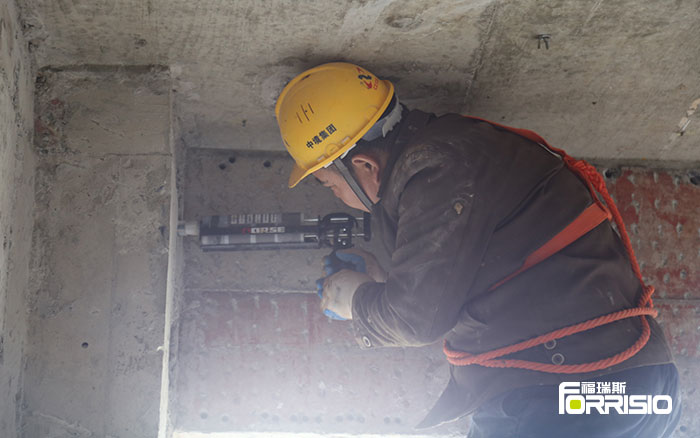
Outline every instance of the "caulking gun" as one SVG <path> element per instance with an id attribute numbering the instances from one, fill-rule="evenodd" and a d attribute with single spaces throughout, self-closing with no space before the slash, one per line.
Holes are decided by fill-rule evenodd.
<path id="1" fill-rule="evenodd" d="M 180 222 L 177 233 L 181 236 L 199 236 L 200 246 L 203 251 L 228 251 L 294 249 L 307 249 L 329 247 L 335 250 L 353 247 L 352 239 L 362 237 L 366 242 L 371 239 L 370 216 L 367 212 L 360 219 L 345 213 L 333 213 L 320 217 L 307 217 L 301 213 L 283 213 L 261 214 L 257 213 L 208 216 L 198 221 Z"/>

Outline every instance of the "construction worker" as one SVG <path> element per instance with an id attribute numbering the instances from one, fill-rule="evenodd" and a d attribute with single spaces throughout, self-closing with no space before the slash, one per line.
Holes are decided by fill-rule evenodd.
<path id="1" fill-rule="evenodd" d="M 422 346 L 444 340 L 444 350 L 452 369 L 449 384 L 420 427 L 431 427 L 472 413 L 469 437 L 669 437 L 680 418 L 678 374 L 663 333 L 653 318 L 652 288 L 644 286 L 623 225 L 618 236 L 609 219 L 621 220 L 597 173 L 588 165 L 550 146 L 534 133 L 455 114 L 440 116 L 405 108 L 395 95 L 393 85 L 358 65 L 331 62 L 303 72 L 285 87 L 276 104 L 276 115 L 284 144 L 295 162 L 289 181 L 290 188 L 311 174 L 350 207 L 371 212 L 374 230 L 392 256 L 385 273 L 370 254 L 358 252 L 367 266 L 367 273 L 344 269 L 324 278 L 321 308 L 352 322 L 360 348 Z M 631 409 L 630 395 L 650 396 L 644 411 Z"/>

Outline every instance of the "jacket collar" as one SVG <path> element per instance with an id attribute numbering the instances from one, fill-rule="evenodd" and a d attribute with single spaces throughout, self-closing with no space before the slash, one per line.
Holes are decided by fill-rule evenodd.
<path id="1" fill-rule="evenodd" d="M 380 203 L 392 174 L 395 165 L 399 157 L 412 137 L 424 126 L 428 124 L 429 120 L 433 115 L 419 110 L 409 110 L 403 105 L 403 112 L 401 121 L 394 128 L 387 137 L 376 141 L 386 142 L 385 146 L 389 151 L 389 155 L 386 163 L 382 171 L 382 176 L 378 193 L 380 199 Z"/>

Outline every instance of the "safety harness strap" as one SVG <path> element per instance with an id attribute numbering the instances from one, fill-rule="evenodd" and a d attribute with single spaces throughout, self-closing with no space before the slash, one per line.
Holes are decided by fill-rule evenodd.
<path id="1" fill-rule="evenodd" d="M 605 220 L 610 220 L 612 217 L 609 211 L 605 208 L 596 203 L 594 203 L 587 208 L 571 223 L 541 247 L 529 255 L 519 269 L 490 287 L 489 290 L 494 290 L 513 278 L 530 268 L 536 265 L 575 241 L 596 227 Z"/>
<path id="2" fill-rule="evenodd" d="M 608 192 L 603 179 L 593 166 L 583 160 L 577 160 L 571 157 L 562 150 L 552 147 L 540 136 L 533 131 L 505 126 L 478 117 L 467 117 L 476 120 L 482 121 L 522 136 L 541 145 L 561 157 L 567 167 L 581 178 L 587 186 L 595 202 L 581 213 L 576 219 L 541 247 L 528 256 L 521 268 L 492 286 L 489 290 L 493 290 L 556 253 L 590 231 L 605 220 L 613 218 L 617 226 L 633 270 L 643 288 L 643 292 L 638 301 L 638 307 L 615 312 L 565 327 L 519 343 L 475 355 L 462 351 L 452 350 L 445 339 L 443 350 L 449 363 L 458 366 L 477 365 L 502 368 L 519 368 L 551 373 L 571 374 L 595 371 L 613 366 L 626 360 L 638 353 L 646 344 L 650 336 L 650 326 L 645 316 L 657 317 L 658 312 L 653 307 L 652 296 L 654 288 L 645 284 L 628 235 L 620 214 L 612 198 Z M 506 355 L 520 351 L 557 339 L 627 318 L 639 316 L 642 323 L 642 333 L 636 342 L 625 350 L 613 356 L 593 362 L 580 364 L 564 365 L 548 364 L 521 360 L 497 359 Z M 596 193 L 601 193 L 605 203 L 600 200 Z"/>

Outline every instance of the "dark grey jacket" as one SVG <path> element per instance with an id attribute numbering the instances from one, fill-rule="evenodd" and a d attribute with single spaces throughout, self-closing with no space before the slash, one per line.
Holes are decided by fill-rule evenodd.
<path id="1" fill-rule="evenodd" d="M 618 235 L 607 221 L 548 259 L 492 291 L 488 288 L 518 269 L 528 255 L 553 237 L 593 202 L 587 188 L 558 158 L 536 143 L 492 125 L 452 114 L 440 117 L 412 110 L 385 141 L 391 154 L 381 179 L 380 201 L 372 210 L 374 229 L 392 256 L 387 283 L 367 283 L 357 290 L 353 299 L 353 322 L 357 340 L 363 348 L 394 346 L 420 346 L 447 339 L 452 348 L 475 354 L 516 343 L 562 327 L 625 308 L 635 307 L 641 290 Z M 652 333 L 648 344 L 634 357 L 614 367 L 587 374 L 564 375 L 517 369 L 496 369 L 476 365 L 451 368 L 450 384 L 420 427 L 427 427 L 467 415 L 488 399 L 516 387 L 582 380 L 632 367 L 671 362 L 671 354 L 658 324 L 650 318 Z M 631 346 L 642 332 L 639 318 L 631 318 L 558 340 L 552 350 L 542 345 L 504 357 L 550 363 L 555 353 L 563 355 L 565 364 L 586 363 L 611 356 Z"/>

